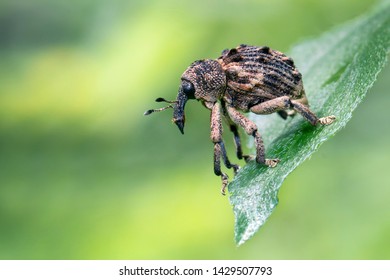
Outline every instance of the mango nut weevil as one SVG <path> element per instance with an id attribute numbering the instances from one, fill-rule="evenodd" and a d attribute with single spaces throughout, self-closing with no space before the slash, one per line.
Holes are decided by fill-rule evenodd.
<path id="1" fill-rule="evenodd" d="M 199 100 L 207 108 L 211 111 L 211 139 L 214 144 L 214 173 L 222 178 L 222 194 L 224 194 L 228 183 L 228 176 L 221 171 L 220 162 L 222 158 L 224 164 L 228 169 L 233 168 L 235 175 L 240 167 L 229 162 L 222 137 L 222 116 L 224 116 L 228 126 L 233 134 L 238 159 L 243 159 L 247 162 L 254 159 L 259 164 L 275 167 L 280 159 L 266 159 L 262 138 L 255 124 L 240 112 L 252 112 L 256 114 L 270 114 L 276 112 L 284 119 L 297 112 L 313 125 L 329 125 L 335 120 L 335 116 L 330 116 L 318 118 L 309 108 L 302 81 L 302 76 L 295 67 L 293 60 L 282 53 L 265 47 L 248 46 L 243 44 L 235 48 L 224 50 L 219 58 L 215 60 L 208 59 L 195 61 L 188 67 L 181 77 L 181 83 L 176 100 L 168 101 L 163 98 L 157 98 L 156 102 L 168 102 L 168 106 L 158 109 L 147 110 L 143 115 L 148 115 L 154 112 L 159 112 L 169 108 L 173 109 L 173 121 L 178 127 L 181 133 L 184 134 L 185 114 L 184 110 L 186 102 L 191 99 Z M 256 156 L 243 155 L 240 137 L 238 131 L 238 125 L 248 134 L 254 137 L 256 149 Z"/>

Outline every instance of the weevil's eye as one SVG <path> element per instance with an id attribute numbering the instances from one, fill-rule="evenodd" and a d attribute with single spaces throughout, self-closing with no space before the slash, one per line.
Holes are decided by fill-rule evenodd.
<path id="1" fill-rule="evenodd" d="M 194 99 L 195 98 L 194 93 L 195 93 L 195 89 L 192 83 L 188 81 L 184 80 L 183 80 L 181 85 L 183 93 L 190 99 Z"/>

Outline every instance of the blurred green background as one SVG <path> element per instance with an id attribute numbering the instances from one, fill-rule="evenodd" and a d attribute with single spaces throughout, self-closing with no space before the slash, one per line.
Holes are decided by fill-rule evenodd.
<path id="1" fill-rule="evenodd" d="M 209 139 L 209 112 L 196 102 L 187 103 L 186 133 L 183 137 L 171 122 L 171 110 L 144 118 L 143 111 L 160 105 L 154 102 L 155 97 L 176 98 L 181 73 L 195 59 L 217 57 L 223 49 L 233 47 L 241 43 L 268 46 L 286 52 L 293 44 L 321 33 L 368 10 L 376 1 L 334 0 L 322 1 L 300 0 L 151 1 L 99 0 L 53 1 L 47 0 L 21 1 L 1 0 L 0 8 L 0 259 L 390 259 L 390 253 L 390 134 L 388 122 L 390 67 L 386 67 L 347 127 L 323 145 L 319 151 L 290 175 L 281 189 L 279 205 L 269 220 L 253 239 L 237 249 L 233 241 L 234 219 L 228 198 L 220 195 L 220 179 L 212 173 L 212 144 Z M 226 132 L 227 145 L 233 162 L 232 136 Z"/>

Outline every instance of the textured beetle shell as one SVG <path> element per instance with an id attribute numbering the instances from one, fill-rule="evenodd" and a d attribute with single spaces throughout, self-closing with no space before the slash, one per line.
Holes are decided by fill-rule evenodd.
<path id="1" fill-rule="evenodd" d="M 265 157 L 265 150 L 262 138 L 255 123 L 242 114 L 239 110 L 246 112 L 250 111 L 256 114 L 269 114 L 277 112 L 281 117 L 285 119 L 297 112 L 313 125 L 329 125 L 335 120 L 335 116 L 330 116 L 319 118 L 309 109 L 302 82 L 302 76 L 295 67 L 293 60 L 279 51 L 272 50 L 268 47 L 261 47 L 241 45 L 235 48 L 223 51 L 221 56 L 216 60 L 206 59 L 195 61 L 187 68 L 181 77 L 181 82 L 176 100 L 168 101 L 163 98 L 157 98 L 157 102 L 163 101 L 170 104 L 162 108 L 148 110 L 143 114 L 148 115 L 154 112 L 159 112 L 169 108 L 173 108 L 173 121 L 178 127 L 180 132 L 184 134 L 185 115 L 184 110 L 186 102 L 191 99 L 196 99 L 211 111 L 211 140 L 214 144 L 214 173 L 221 177 L 222 185 L 221 191 L 224 195 L 228 182 L 228 175 L 221 171 L 221 161 L 229 169 L 233 168 L 235 175 L 241 167 L 229 161 L 222 136 L 223 131 L 222 120 L 223 116 L 234 137 L 237 159 L 243 159 L 247 162 L 254 160 L 259 164 L 275 167 L 280 160 L 276 158 L 270 159 Z M 256 152 L 255 156 L 243 154 L 240 137 L 238 131 L 238 126 L 255 139 Z"/>
<path id="2" fill-rule="evenodd" d="M 288 96 L 294 99 L 299 99 L 305 97 L 302 81 L 302 76 L 295 67 L 293 60 L 282 53 L 278 51 L 273 50 L 268 47 L 259 47 L 253 46 L 241 45 L 236 48 L 223 51 L 221 56 L 217 60 L 221 65 L 226 75 L 226 81 L 227 85 L 224 100 L 235 108 L 247 111 L 254 105 L 282 96 Z"/>

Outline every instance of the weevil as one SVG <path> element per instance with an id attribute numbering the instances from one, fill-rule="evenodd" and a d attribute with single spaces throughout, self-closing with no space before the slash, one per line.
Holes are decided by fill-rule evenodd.
<path id="1" fill-rule="evenodd" d="M 266 46 L 260 47 L 241 44 L 235 48 L 224 50 L 218 59 L 209 59 L 197 60 L 190 65 L 181 76 L 181 83 L 176 100 L 170 101 L 163 98 L 157 98 L 156 102 L 165 102 L 170 105 L 162 108 L 147 110 L 143 115 L 148 115 L 154 112 L 159 112 L 169 108 L 173 109 L 173 121 L 177 126 L 182 134 L 184 134 L 185 115 L 185 106 L 187 101 L 193 99 L 200 101 L 204 106 L 211 111 L 211 140 L 214 145 L 214 174 L 220 176 L 222 181 L 222 194 L 224 194 L 228 183 L 228 175 L 221 170 L 221 158 L 227 169 L 233 169 L 235 175 L 240 167 L 236 164 L 232 164 L 228 158 L 222 135 L 223 130 L 222 123 L 223 116 L 234 137 L 237 159 L 243 159 L 247 162 L 254 160 L 259 164 L 275 167 L 280 159 L 266 159 L 263 141 L 255 123 L 247 118 L 243 113 L 251 112 L 257 114 L 266 114 L 277 113 L 284 119 L 293 114 L 298 113 L 313 125 L 329 125 L 335 120 L 335 116 L 331 115 L 319 119 L 309 108 L 303 85 L 301 73 L 297 70 L 292 59 L 281 52 L 273 50 Z M 254 138 L 256 150 L 256 155 L 243 155 L 238 127 L 242 128 L 246 133 Z"/>

